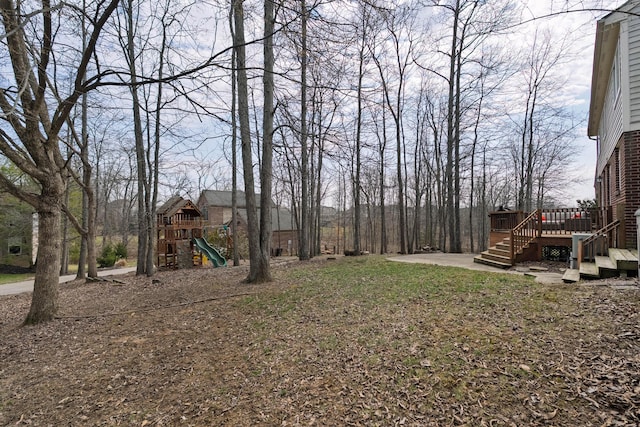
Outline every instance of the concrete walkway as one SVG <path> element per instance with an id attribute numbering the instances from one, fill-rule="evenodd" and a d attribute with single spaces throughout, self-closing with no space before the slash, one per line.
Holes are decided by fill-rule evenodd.
<path id="1" fill-rule="evenodd" d="M 0 285 L 0 296 L 18 294 L 26 292 L 33 292 L 34 279 L 24 281 Z M 125 268 L 119 268 L 99 271 L 97 276 L 102 277 L 116 275 L 120 275 L 136 271 L 136 267 L 127 267 Z M 75 280 L 77 275 L 72 275 L 59 276 L 59 283 L 63 283 Z"/>
<path id="2" fill-rule="evenodd" d="M 473 262 L 475 254 L 463 253 L 464 254 L 435 252 L 433 253 L 417 254 L 396 256 L 387 258 L 388 260 L 393 261 L 411 263 L 419 263 L 458 267 L 475 270 L 497 273 L 502 273 L 534 276 L 537 283 L 553 284 L 562 284 L 562 273 L 531 271 L 525 267 L 518 267 L 507 270 Z"/>

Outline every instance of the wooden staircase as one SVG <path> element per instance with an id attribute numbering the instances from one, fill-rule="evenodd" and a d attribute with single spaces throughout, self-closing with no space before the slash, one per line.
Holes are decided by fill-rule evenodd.
<path id="1" fill-rule="evenodd" d="M 506 237 L 503 241 L 498 243 L 494 246 L 474 257 L 474 262 L 483 264 L 503 269 L 507 269 L 512 267 L 510 255 L 511 251 L 510 239 Z"/>
<path id="2" fill-rule="evenodd" d="M 510 268 L 518 262 L 538 260 L 544 255 L 544 250 L 548 248 L 573 248 L 573 257 L 579 260 L 581 270 L 567 270 L 567 281 L 576 281 L 582 278 L 603 278 L 631 274 L 636 275 L 638 267 L 638 252 L 624 249 L 625 242 L 619 238 L 624 235 L 624 222 L 620 219 L 613 220 L 611 209 L 596 209 L 585 211 L 578 208 L 560 208 L 556 209 L 538 209 L 528 214 L 521 211 L 498 211 L 490 213 L 491 227 L 490 242 L 499 242 L 474 258 L 474 262 L 505 269 Z M 589 237 L 577 236 L 580 240 L 577 250 L 575 246 L 576 233 L 588 233 Z"/>
<path id="3" fill-rule="evenodd" d="M 581 262 L 579 269 L 567 270 L 563 277 L 563 282 L 570 283 L 576 282 L 581 279 L 596 279 L 630 275 L 636 275 L 638 270 L 638 250 L 632 250 L 613 248 L 608 248 L 609 256 L 595 256 L 594 262 Z"/>
<path id="4" fill-rule="evenodd" d="M 541 221 L 542 215 L 541 210 L 538 209 L 529 214 L 527 217 L 510 230 L 510 237 L 505 238 L 494 246 L 483 252 L 478 256 L 474 257 L 474 262 L 505 269 L 512 267 L 516 261 L 518 256 L 524 253 L 529 247 L 531 242 L 541 235 Z"/>

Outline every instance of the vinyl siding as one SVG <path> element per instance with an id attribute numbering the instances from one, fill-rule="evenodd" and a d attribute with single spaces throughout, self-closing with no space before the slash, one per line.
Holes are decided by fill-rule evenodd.
<path id="1" fill-rule="evenodd" d="M 629 116 L 631 128 L 635 128 L 634 124 L 636 125 L 640 124 L 640 17 L 634 16 L 630 16 L 628 20 L 628 50 L 629 94 Z"/>
<path id="2" fill-rule="evenodd" d="M 603 110 L 603 116 L 600 125 L 600 132 L 601 150 L 598 159 L 597 171 L 599 175 L 603 171 L 607 161 L 611 156 L 623 130 L 623 122 L 622 99 L 619 92 L 614 90 L 613 85 L 609 84 Z"/>

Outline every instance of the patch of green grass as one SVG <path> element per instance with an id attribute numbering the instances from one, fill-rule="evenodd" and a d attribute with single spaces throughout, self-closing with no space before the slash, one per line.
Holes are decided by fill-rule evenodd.
<path id="1" fill-rule="evenodd" d="M 31 273 L 26 273 L 28 274 L 0 274 L 0 285 L 11 283 L 14 283 L 23 281 L 28 280 L 34 277 L 35 276 Z"/>
<path id="2" fill-rule="evenodd" d="M 251 332 L 254 342 L 312 343 L 319 353 L 312 352 L 314 360 L 321 360 L 329 364 L 336 360 L 332 373 L 346 361 L 358 367 L 358 371 L 387 378 L 399 387 L 415 388 L 428 383 L 455 399 L 478 394 L 476 389 L 497 387 L 491 380 L 519 382 L 537 378 L 535 373 L 522 370 L 519 365 L 545 351 L 544 347 L 532 347 L 522 339 L 524 333 L 547 334 L 554 322 L 539 322 L 556 316 L 557 305 L 563 301 L 563 290 L 540 286 L 531 279 L 523 276 L 473 271 L 460 268 L 392 262 L 378 256 L 346 258 L 336 262 L 311 264 L 279 273 L 288 286 L 274 292 L 243 298 L 237 305 L 245 314 L 261 322 L 254 322 Z M 290 350 L 284 347 L 261 355 L 274 364 Z M 305 353 L 292 351 L 288 358 L 297 365 L 306 366 Z M 510 385 L 512 391 L 517 391 L 518 385 Z"/>
<path id="3" fill-rule="evenodd" d="M 334 292 L 338 292 L 353 300 L 366 303 L 397 302 L 416 297 L 427 298 L 449 297 L 459 294 L 472 294 L 484 293 L 484 296 L 495 295 L 499 292 L 507 294 L 514 290 L 531 285 L 533 282 L 529 279 L 518 276 L 504 274 L 491 274 L 452 267 L 401 263 L 388 261 L 378 256 L 369 256 L 327 265 L 320 269 L 299 269 L 295 274 L 302 287 L 315 287 L 317 291 L 326 293 L 329 286 Z"/>

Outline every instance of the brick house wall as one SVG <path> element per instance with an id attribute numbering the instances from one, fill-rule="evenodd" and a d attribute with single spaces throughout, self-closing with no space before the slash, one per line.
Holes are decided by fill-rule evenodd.
<path id="1" fill-rule="evenodd" d="M 225 209 L 224 207 L 219 207 L 209 206 L 208 210 L 209 212 L 209 216 L 208 220 L 210 225 L 214 225 L 218 226 L 225 223 L 224 213 Z"/>
<path id="2" fill-rule="evenodd" d="M 626 226 L 626 234 L 627 248 L 637 248 L 637 229 L 636 225 L 635 212 L 640 206 L 640 131 L 634 131 L 623 134 L 624 145 L 621 151 L 622 175 L 621 187 L 624 194 L 624 214 Z"/>
<path id="3" fill-rule="evenodd" d="M 278 248 L 282 248 L 282 255 L 295 256 L 299 253 L 297 252 L 298 246 L 298 238 L 297 231 L 293 230 L 284 230 L 282 231 L 274 231 L 272 236 L 271 245 L 272 250 Z"/>
<path id="4" fill-rule="evenodd" d="M 637 237 L 635 212 L 640 206 L 640 131 L 624 132 L 612 155 L 609 159 L 603 171 L 599 187 L 596 193 L 599 205 L 604 207 L 613 206 L 613 219 L 619 219 L 624 220 L 624 243 L 627 248 L 637 248 Z"/>

